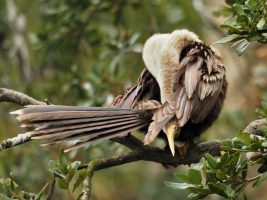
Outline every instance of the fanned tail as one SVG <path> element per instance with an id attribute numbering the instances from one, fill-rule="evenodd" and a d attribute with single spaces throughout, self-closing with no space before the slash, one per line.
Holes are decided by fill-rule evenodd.
<path id="1" fill-rule="evenodd" d="M 34 130 L 24 134 L 30 135 L 30 139 L 43 139 L 47 141 L 42 145 L 49 145 L 58 144 L 79 139 L 82 140 L 66 150 L 68 151 L 82 147 L 86 145 L 98 143 L 112 138 L 125 135 L 130 132 L 137 130 L 149 125 L 153 114 L 147 110 L 119 109 L 115 108 L 89 107 L 65 106 L 52 105 L 46 106 L 28 106 L 23 109 L 11 113 L 18 115 L 17 120 L 22 123 L 21 127 L 34 127 Z"/>

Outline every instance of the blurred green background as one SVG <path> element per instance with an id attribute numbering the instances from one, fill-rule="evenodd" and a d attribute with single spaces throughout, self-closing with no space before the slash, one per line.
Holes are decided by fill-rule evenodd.
<path id="1" fill-rule="evenodd" d="M 144 66 L 141 56 L 142 46 L 147 38 L 157 32 L 170 32 L 176 29 L 187 28 L 197 33 L 208 45 L 226 35 L 219 26 L 225 18 L 215 18 L 212 13 L 217 10 L 223 5 L 225 1 L 155 0 L 47 0 L 38 0 L 34 1 L 22 0 L 1 0 L 0 5 L 0 86 L 20 91 L 28 94 L 39 100 L 47 99 L 54 104 L 93 106 L 108 106 L 114 97 L 122 92 L 136 81 Z M 245 127 L 247 123 L 256 117 L 254 110 L 267 95 L 267 67 L 267 47 L 255 44 L 242 57 L 238 57 L 234 51 L 226 45 L 216 45 L 222 55 L 227 71 L 227 76 L 229 83 L 229 88 L 224 108 L 219 120 L 203 135 L 202 139 L 220 139 L 232 137 L 236 131 Z M 92 199 L 100 200 L 123 199 L 127 200 L 144 199 L 148 200 L 167 199 L 186 199 L 187 193 L 183 191 L 172 190 L 164 185 L 164 181 L 172 181 L 174 171 L 184 171 L 187 166 L 180 166 L 175 169 L 166 170 L 158 163 L 139 162 L 100 171 L 96 173 L 93 179 Z M 0 178 L 7 178 L 12 171 L 15 180 L 25 190 L 38 193 L 45 183 L 50 181 L 49 160 L 57 160 L 60 147 L 46 148 L 40 147 L 38 142 L 31 142 L 24 145 L 0 152 Z M 68 154 L 70 161 L 79 160 L 85 163 L 95 158 L 122 153 L 126 149 L 109 141 L 102 144 Z M 12 137 L 22 131 L 13 116 L 7 114 L 19 107 L 3 102 L 0 106 L 0 140 Z M 257 192 L 248 190 L 248 199 L 267 199 L 267 194 L 264 190 L 267 184 L 263 184 Z M 75 199 L 75 194 L 69 194 L 57 187 L 53 199 Z M 209 199 L 218 199 L 218 197 L 209 197 Z"/>

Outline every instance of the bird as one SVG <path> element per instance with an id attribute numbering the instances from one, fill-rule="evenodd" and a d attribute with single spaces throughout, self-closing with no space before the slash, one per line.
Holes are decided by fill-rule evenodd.
<path id="1" fill-rule="evenodd" d="M 140 130 L 144 132 L 144 145 L 149 145 L 158 137 L 163 138 L 166 142 L 166 147 L 174 157 L 176 148 L 175 143 L 180 142 L 186 144 L 190 144 L 204 132 L 217 118 L 222 108 L 227 89 L 226 72 L 219 53 L 212 47 L 206 44 L 194 33 L 186 29 L 179 29 L 169 33 L 158 33 L 151 36 L 145 43 L 143 49 L 142 56 L 145 66 L 136 83 L 122 94 L 117 96 L 110 107 L 88 107 L 53 105 L 30 105 L 11 113 L 18 115 L 17 120 L 22 124 L 21 127 L 34 127 L 31 131 L 24 133 L 32 139 L 45 140 L 44 145 L 55 145 L 64 144 L 69 141 L 79 141 L 65 149 L 66 152 L 92 144 L 96 144 L 109 139 L 125 136 L 136 130 Z"/>

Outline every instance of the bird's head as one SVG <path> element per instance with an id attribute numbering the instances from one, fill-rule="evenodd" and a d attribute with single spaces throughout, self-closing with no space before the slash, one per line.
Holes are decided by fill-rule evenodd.
<path id="1" fill-rule="evenodd" d="M 143 50 L 143 59 L 147 69 L 154 77 L 157 81 L 162 92 L 169 93 L 168 89 L 164 88 L 164 82 L 169 85 L 173 85 L 172 81 L 166 81 L 166 77 L 171 77 L 172 80 L 174 80 L 174 72 L 177 68 L 178 65 L 179 67 L 180 57 L 183 49 L 193 42 L 197 42 L 201 43 L 202 42 L 195 33 L 189 31 L 185 29 L 176 30 L 171 33 L 155 34 L 148 39 L 145 43 Z M 163 104 L 165 100 L 165 94 L 161 94 L 162 102 Z M 171 89 L 171 87 L 168 88 Z"/>

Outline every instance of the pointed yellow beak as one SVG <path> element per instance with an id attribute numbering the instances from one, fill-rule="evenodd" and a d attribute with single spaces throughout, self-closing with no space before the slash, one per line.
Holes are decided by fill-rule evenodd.
<path id="1" fill-rule="evenodd" d="M 174 124 L 170 124 L 172 125 L 167 126 L 167 130 L 166 133 L 168 141 L 169 146 L 172 154 L 174 157 L 175 153 L 175 145 L 174 140 L 176 135 L 179 134 L 178 126 Z"/>

